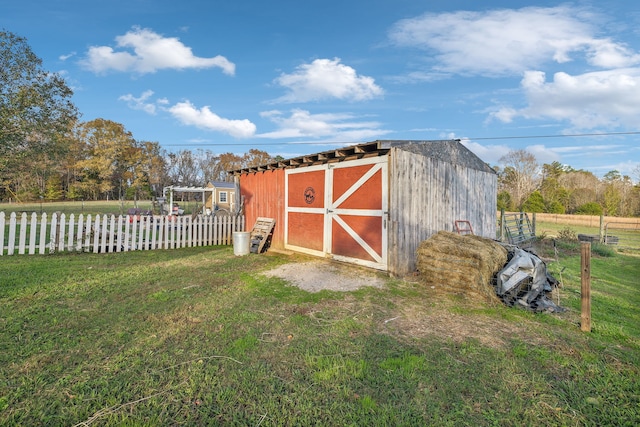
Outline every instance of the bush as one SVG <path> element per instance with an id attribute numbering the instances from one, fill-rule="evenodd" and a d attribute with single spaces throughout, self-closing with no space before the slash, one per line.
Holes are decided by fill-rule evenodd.
<path id="1" fill-rule="evenodd" d="M 542 213 L 545 207 L 543 197 L 539 191 L 535 191 L 529 196 L 522 206 L 522 210 L 526 212 L 533 212 Z"/>
<path id="2" fill-rule="evenodd" d="M 507 211 L 511 210 L 512 201 L 511 199 L 511 195 L 506 191 L 501 191 L 497 196 L 497 210 L 499 211 L 503 210 Z"/>
<path id="3" fill-rule="evenodd" d="M 603 257 L 612 257 L 616 255 L 616 250 L 611 247 L 604 244 L 597 243 L 592 245 L 591 249 L 593 253 Z"/>
<path id="4" fill-rule="evenodd" d="M 594 215 L 599 216 L 603 214 L 603 208 L 599 203 L 595 202 L 590 202 L 584 204 L 580 206 L 576 209 L 575 213 L 579 215 Z"/>
<path id="5" fill-rule="evenodd" d="M 565 227 L 558 232 L 558 238 L 559 240 L 568 241 L 576 241 L 578 240 L 577 235 L 575 231 L 569 227 Z"/>
<path id="6" fill-rule="evenodd" d="M 546 211 L 547 213 L 560 214 L 565 214 L 565 208 L 563 204 L 558 201 L 553 201 L 546 206 Z"/>

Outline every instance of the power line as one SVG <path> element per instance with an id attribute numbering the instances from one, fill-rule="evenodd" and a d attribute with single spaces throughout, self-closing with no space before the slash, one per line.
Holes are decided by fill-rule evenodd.
<path id="1" fill-rule="evenodd" d="M 475 137 L 459 138 L 455 139 L 474 140 L 478 141 L 483 140 L 537 139 L 546 138 L 564 138 L 587 137 L 609 136 L 640 135 L 640 131 L 633 131 L 631 132 L 617 132 L 595 133 L 565 134 L 548 135 L 514 136 Z M 202 143 L 180 144 L 160 144 L 165 147 L 185 147 L 224 146 L 280 146 L 284 145 L 289 146 L 302 145 L 338 145 L 342 143 L 338 142 L 327 142 L 307 141 L 305 142 L 282 142 L 246 143 L 242 142 L 216 143 Z M 351 142 L 343 144 L 353 144 L 357 142 Z"/>
<path id="2" fill-rule="evenodd" d="M 597 133 L 568 134 L 552 135 L 519 136 L 490 137 L 467 138 L 470 140 L 492 140 L 515 139 L 524 139 L 547 138 L 577 137 L 604 136 L 631 135 L 640 135 L 640 131 L 635 131 L 631 132 L 619 132 Z"/>

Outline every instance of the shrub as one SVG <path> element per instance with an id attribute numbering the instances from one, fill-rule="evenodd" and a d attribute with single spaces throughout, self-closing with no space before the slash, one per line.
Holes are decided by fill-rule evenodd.
<path id="1" fill-rule="evenodd" d="M 529 196 L 522 206 L 522 210 L 526 212 L 536 212 L 540 213 L 544 211 L 544 202 L 543 197 L 539 191 L 535 191 Z"/>
<path id="2" fill-rule="evenodd" d="M 603 257 L 612 257 L 616 255 L 616 250 L 611 247 L 604 244 L 597 243 L 592 245 L 591 249 L 593 253 Z"/>
<path id="3" fill-rule="evenodd" d="M 569 227 L 565 227 L 558 232 L 558 238 L 559 240 L 570 241 L 577 241 L 577 235 L 575 231 Z"/>
<path id="4" fill-rule="evenodd" d="M 501 191 L 497 196 L 497 210 L 504 210 L 506 211 L 511 210 L 512 201 L 511 199 L 511 195 L 506 191 Z"/>
<path id="5" fill-rule="evenodd" d="M 584 204 L 580 206 L 576 209 L 575 213 L 579 215 L 595 215 L 599 216 L 603 214 L 603 209 L 601 205 L 596 202 L 590 202 Z"/>
<path id="6" fill-rule="evenodd" d="M 558 201 L 554 201 L 546 205 L 546 212 L 549 213 L 560 214 L 564 214 L 565 212 L 565 208 L 563 204 Z"/>

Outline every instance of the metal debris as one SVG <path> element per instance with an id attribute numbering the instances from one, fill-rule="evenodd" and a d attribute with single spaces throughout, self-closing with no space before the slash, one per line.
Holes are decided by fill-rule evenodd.
<path id="1" fill-rule="evenodd" d="M 533 253 L 513 245 L 504 245 L 508 252 L 508 261 L 504 268 L 498 272 L 496 279 L 496 293 L 507 305 L 512 306 L 517 305 L 536 312 L 562 312 L 566 310 L 555 304 L 548 294 L 558 285 L 558 281 L 548 273 L 545 263 Z"/>

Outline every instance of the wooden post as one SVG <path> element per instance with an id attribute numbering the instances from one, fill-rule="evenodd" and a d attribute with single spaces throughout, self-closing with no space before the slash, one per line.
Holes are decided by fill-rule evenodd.
<path id="1" fill-rule="evenodd" d="M 591 258 L 591 242 L 582 242 L 581 245 L 581 330 L 585 332 L 591 332 L 591 296 L 590 298 L 591 284 L 590 264 Z"/>
<path id="2" fill-rule="evenodd" d="M 499 240 L 502 242 L 506 241 L 505 240 L 505 210 L 503 209 L 501 209 L 500 214 L 500 236 Z"/>
<path id="3" fill-rule="evenodd" d="M 604 215 L 600 215 L 599 234 L 599 242 L 601 243 L 605 243 L 604 228 Z"/>
<path id="4" fill-rule="evenodd" d="M 533 212 L 532 215 L 532 230 L 533 236 L 536 236 L 536 212 Z"/>

